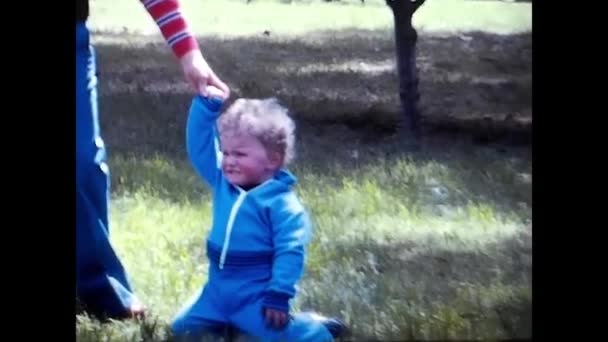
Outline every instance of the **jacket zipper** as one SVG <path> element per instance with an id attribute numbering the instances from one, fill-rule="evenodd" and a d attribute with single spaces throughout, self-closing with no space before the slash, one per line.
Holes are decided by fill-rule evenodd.
<path id="1" fill-rule="evenodd" d="M 231 210 L 228 222 L 226 227 L 226 231 L 225 238 L 220 258 L 219 268 L 223 269 L 224 264 L 227 252 L 229 246 L 231 233 L 237 212 L 245 198 L 247 194 L 247 192 L 239 188 L 238 189 L 240 193 Z"/>

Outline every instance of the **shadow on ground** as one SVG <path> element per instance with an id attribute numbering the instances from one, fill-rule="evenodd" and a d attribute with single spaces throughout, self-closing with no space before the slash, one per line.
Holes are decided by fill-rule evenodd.
<path id="1" fill-rule="evenodd" d="M 211 65 L 233 89 L 232 99 L 239 97 L 276 97 L 291 109 L 298 122 L 303 124 L 301 134 L 308 134 L 307 127 L 332 124 L 342 125 L 368 136 L 385 136 L 393 134 L 399 119 L 398 82 L 394 68 L 394 51 L 392 32 L 384 30 L 366 31 L 354 30 L 314 32 L 304 38 L 294 39 L 262 35 L 244 39 L 199 38 Z M 420 35 L 418 61 L 421 97 L 420 103 L 426 135 L 430 136 L 443 135 L 458 139 L 462 138 L 485 144 L 497 141 L 526 145 L 530 144 L 532 119 L 531 98 L 531 34 L 499 35 L 480 32 L 470 32 L 451 35 Z M 111 148 L 128 151 L 179 153 L 183 148 L 183 127 L 191 95 L 173 58 L 163 44 L 149 37 L 98 32 L 97 48 L 99 57 L 101 113 L 106 140 Z"/>
<path id="2" fill-rule="evenodd" d="M 394 135 L 398 115 L 397 81 L 394 70 L 394 49 L 391 32 L 382 30 L 366 31 L 352 29 L 343 31 L 319 31 L 297 40 L 263 35 L 246 39 L 199 38 L 211 65 L 232 86 L 233 98 L 275 96 L 291 109 L 298 125 L 298 147 L 296 164 L 320 175 L 331 175 L 337 165 L 341 167 L 336 179 L 357 176 L 357 170 L 384 161 L 390 162 L 409 157 L 418 165 L 433 161 L 453 169 L 454 182 L 478 200 L 499 205 L 509 198 L 509 207 L 516 208 L 520 202 L 531 207 L 530 183 L 518 181 L 517 177 L 531 173 L 531 152 L 529 147 L 532 117 L 531 102 L 531 34 L 504 35 L 470 32 L 447 35 L 420 34 L 418 64 L 420 71 L 421 107 L 425 124 L 422 151 L 404 149 L 406 137 Z M 167 195 L 175 185 L 175 178 L 187 179 L 183 189 L 192 189 L 193 184 L 199 184 L 185 160 L 185 123 L 192 96 L 172 56 L 163 44 L 149 37 L 100 33 L 96 44 L 99 57 L 101 123 L 110 155 L 127 156 L 132 155 L 141 160 L 154 159 L 158 155 L 176 166 L 158 169 L 153 162 L 142 172 L 138 163 L 132 164 L 132 175 L 142 173 L 156 180 L 154 184 L 168 184 Z"/>

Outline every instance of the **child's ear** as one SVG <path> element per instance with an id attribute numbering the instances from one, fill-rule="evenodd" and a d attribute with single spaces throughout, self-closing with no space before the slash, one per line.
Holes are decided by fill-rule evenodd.
<path id="1" fill-rule="evenodd" d="M 271 164 L 271 167 L 276 170 L 277 169 L 278 169 L 282 166 L 283 162 L 283 155 L 275 151 L 271 151 L 269 155 L 269 159 Z"/>

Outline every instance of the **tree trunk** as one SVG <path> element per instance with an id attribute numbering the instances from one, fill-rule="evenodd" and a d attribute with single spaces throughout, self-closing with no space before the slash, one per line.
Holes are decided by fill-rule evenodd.
<path id="1" fill-rule="evenodd" d="M 424 2 L 424 0 L 386 0 L 387 5 L 391 8 L 394 18 L 394 28 L 396 51 L 397 68 L 399 80 L 399 91 L 400 99 L 403 115 L 402 127 L 404 132 L 413 135 L 413 138 L 417 140 L 420 133 L 420 114 L 417 106 L 419 98 L 418 85 L 418 78 L 416 64 L 416 49 L 417 33 L 412 24 L 412 18 L 414 13 Z"/>

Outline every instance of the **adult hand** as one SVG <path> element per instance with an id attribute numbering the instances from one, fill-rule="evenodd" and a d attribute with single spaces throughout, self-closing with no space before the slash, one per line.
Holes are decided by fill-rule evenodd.
<path id="1" fill-rule="evenodd" d="M 208 85 L 206 88 L 206 94 L 208 95 L 203 95 L 210 98 L 218 98 L 224 101 L 227 99 L 227 94 L 222 90 L 214 86 Z"/>
<path id="2" fill-rule="evenodd" d="M 216 87 L 224 93 L 224 98 L 228 98 L 230 91 L 227 85 L 222 81 L 219 78 L 210 67 L 198 49 L 194 49 L 181 57 L 180 62 L 186 79 L 190 84 L 194 90 L 204 96 L 208 96 L 208 85 Z"/>
<path id="3" fill-rule="evenodd" d="M 132 318 L 140 320 L 144 319 L 145 317 L 146 308 L 143 305 L 137 298 L 135 298 L 129 309 L 129 313 L 131 317 Z"/>

